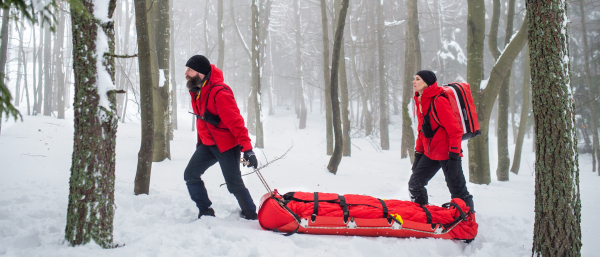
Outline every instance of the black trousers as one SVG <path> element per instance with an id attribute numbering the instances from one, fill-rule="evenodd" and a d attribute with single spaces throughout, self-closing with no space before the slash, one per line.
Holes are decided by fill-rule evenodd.
<path id="1" fill-rule="evenodd" d="M 241 176 L 240 163 L 241 152 L 239 145 L 225 152 L 221 153 L 216 145 L 210 146 L 202 144 L 196 150 L 185 169 L 184 176 L 191 197 L 196 203 L 200 210 L 206 210 L 211 204 L 204 183 L 201 178 L 205 171 L 218 161 L 225 179 L 228 191 L 233 194 L 246 190 L 244 183 Z"/>
<path id="2" fill-rule="evenodd" d="M 452 172 L 452 174 L 448 171 L 447 166 L 448 161 L 446 160 L 441 161 L 433 160 L 424 155 L 420 159 L 409 180 L 409 190 L 412 202 L 413 201 L 420 204 L 428 204 L 428 195 L 425 187 L 428 183 L 439 170 L 441 167 L 444 173 L 446 183 L 452 198 L 459 198 L 463 199 L 469 195 L 466 185 L 466 181 L 462 169 L 462 165 L 458 172 Z"/>

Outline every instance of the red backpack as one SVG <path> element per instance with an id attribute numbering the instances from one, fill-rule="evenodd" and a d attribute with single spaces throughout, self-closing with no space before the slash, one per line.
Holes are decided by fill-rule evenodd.
<path id="1" fill-rule="evenodd" d="M 481 134 L 474 103 L 469 84 L 465 83 L 454 82 L 440 87 L 444 90 L 439 96 L 443 96 L 449 100 L 452 110 L 455 115 L 456 119 L 463 131 L 462 141 L 464 141 Z M 440 124 L 435 108 L 435 98 L 432 102 L 432 106 L 434 115 L 433 116 L 436 123 Z"/>

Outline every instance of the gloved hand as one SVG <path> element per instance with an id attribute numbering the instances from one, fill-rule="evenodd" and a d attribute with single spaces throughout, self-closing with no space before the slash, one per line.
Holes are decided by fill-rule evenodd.
<path id="1" fill-rule="evenodd" d="M 449 159 L 447 163 L 447 172 L 451 179 L 454 179 L 462 169 L 461 164 L 461 158 L 459 154 L 453 152 L 449 152 Z"/>
<path id="2" fill-rule="evenodd" d="M 417 166 L 418 163 L 420 159 L 423 155 L 424 154 L 415 151 L 415 156 L 413 164 L 411 170 L 413 170 L 414 171 Z"/>
<path id="3" fill-rule="evenodd" d="M 248 165 L 244 165 L 244 166 L 257 168 L 258 164 L 258 162 L 254 152 L 251 150 L 249 150 L 244 152 L 243 157 L 244 161 L 248 162 Z"/>

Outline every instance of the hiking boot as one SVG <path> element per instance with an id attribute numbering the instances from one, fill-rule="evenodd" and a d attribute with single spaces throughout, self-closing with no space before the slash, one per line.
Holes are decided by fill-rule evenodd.
<path id="1" fill-rule="evenodd" d="M 255 212 L 253 213 L 249 213 L 248 215 L 244 214 L 244 211 L 240 211 L 240 215 L 242 219 L 243 218 L 247 220 L 257 220 L 258 218 L 256 213 Z"/>
<path id="2" fill-rule="evenodd" d="M 462 199 L 469 208 L 470 206 L 470 212 L 475 213 L 474 206 L 473 197 L 472 195 L 468 195 L 463 198 Z"/>
<path id="3" fill-rule="evenodd" d="M 241 213 L 240 216 L 245 219 L 250 220 L 256 220 L 257 218 L 256 207 L 254 203 L 248 190 L 249 189 L 244 189 L 234 194 L 238 202 L 241 209 Z"/>
<path id="4" fill-rule="evenodd" d="M 213 209 L 210 206 L 209 208 L 203 211 L 200 211 L 198 215 L 198 219 L 199 219 L 203 216 L 211 216 L 215 217 L 215 213 Z"/>

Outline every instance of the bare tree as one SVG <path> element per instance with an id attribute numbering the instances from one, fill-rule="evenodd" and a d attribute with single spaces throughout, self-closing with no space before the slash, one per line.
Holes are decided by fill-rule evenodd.
<path id="1" fill-rule="evenodd" d="M 417 0 L 407 0 L 407 19 L 407 24 L 405 40 L 404 77 L 402 101 L 402 128 L 401 151 L 401 158 L 410 157 L 411 162 L 414 161 L 414 156 L 415 138 L 412 126 L 412 121 L 408 107 L 414 95 L 413 91 L 412 82 L 414 76 L 420 69 L 420 62 L 421 58 L 419 34 L 418 11 Z"/>
<path id="2" fill-rule="evenodd" d="M 381 148 L 384 150 L 389 150 L 390 147 L 389 142 L 389 121 L 388 106 L 389 90 L 386 81 L 385 71 L 384 44 L 384 26 L 383 1 L 379 1 L 377 5 L 377 25 L 378 59 L 379 81 L 379 94 L 380 130 Z"/>
<path id="3" fill-rule="evenodd" d="M 134 0 L 134 4 L 136 19 L 136 26 L 138 46 L 138 65 L 140 77 L 140 101 L 142 134 L 140 150 L 138 154 L 138 161 L 135 181 L 134 192 L 136 195 L 143 194 L 149 194 L 149 189 L 154 147 L 154 132 L 153 89 L 153 85 L 151 61 L 151 52 L 149 34 L 149 29 L 147 15 L 147 8 L 145 0 Z"/>
<path id="4" fill-rule="evenodd" d="M 343 140 L 341 128 L 341 123 L 340 110 L 338 96 L 338 85 L 337 87 L 339 61 L 345 61 L 340 59 L 341 45 L 343 40 L 343 36 L 345 23 L 345 19 L 349 3 L 349 0 L 343 0 L 340 9 L 340 13 L 334 39 L 333 54 L 332 53 L 331 86 L 333 124 L 335 139 L 335 146 L 327 168 L 331 173 L 336 174 L 339 165 L 341 161 L 342 155 Z"/>
<path id="5" fill-rule="evenodd" d="M 329 45 L 328 22 L 326 10 L 327 8 L 325 0 L 321 0 L 320 8 L 321 10 L 322 35 L 323 51 L 323 69 L 325 88 L 325 101 L 326 123 L 326 151 L 327 155 L 331 155 L 333 152 L 333 125 L 331 107 L 331 88 L 329 58 Z"/>

